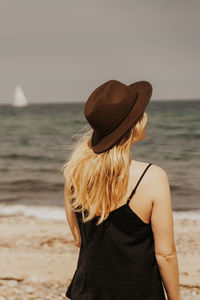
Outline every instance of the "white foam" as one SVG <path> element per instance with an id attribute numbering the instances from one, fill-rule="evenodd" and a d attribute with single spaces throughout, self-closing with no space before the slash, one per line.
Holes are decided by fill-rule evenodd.
<path id="1" fill-rule="evenodd" d="M 13 215 L 17 215 L 32 216 L 37 218 L 46 219 L 62 220 L 66 220 L 66 218 L 65 209 L 63 208 L 35 206 L 28 206 L 16 204 L 17 205 L 8 205 L 0 204 L 0 216 L 3 215 L 8 215 L 6 216 Z"/>
<path id="2" fill-rule="evenodd" d="M 66 220 L 65 208 L 55 207 L 32 206 L 18 205 L 20 204 L 12 205 L 0 204 L 0 216 L 8 216 L 17 215 L 32 216 L 36 218 L 44 219 L 65 220 Z M 189 211 L 173 211 L 173 215 L 174 219 L 180 219 L 178 220 L 187 219 L 196 220 L 200 220 L 200 210 L 193 210 Z"/>
<path id="3" fill-rule="evenodd" d="M 173 211 L 173 215 L 174 219 L 178 219 L 180 220 L 187 219 L 196 220 L 200 220 L 200 210 L 191 210 L 187 211 Z"/>

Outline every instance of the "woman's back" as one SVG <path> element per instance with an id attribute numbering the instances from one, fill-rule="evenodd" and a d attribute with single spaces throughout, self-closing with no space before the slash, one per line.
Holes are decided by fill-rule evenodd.
<path id="1" fill-rule="evenodd" d="M 130 174 L 126 198 L 124 198 L 119 207 L 112 211 L 107 219 L 98 226 L 96 224 L 98 215 L 92 220 L 85 224 L 81 222 L 81 213 L 76 213 L 77 218 L 80 229 L 82 242 L 76 271 L 66 294 L 70 298 L 76 300 L 95 300 L 99 299 L 120 300 L 136 299 L 141 300 L 160 300 L 165 299 L 164 292 L 160 275 L 155 256 L 153 236 L 150 219 L 152 207 L 152 202 L 149 183 L 150 179 L 147 171 L 152 164 L 132 161 L 130 168 Z"/>

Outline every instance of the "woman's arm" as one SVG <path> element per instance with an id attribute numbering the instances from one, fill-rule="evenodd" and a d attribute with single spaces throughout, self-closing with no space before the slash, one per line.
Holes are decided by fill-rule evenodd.
<path id="1" fill-rule="evenodd" d="M 153 190 L 153 206 L 151 218 L 152 229 L 154 237 L 155 256 L 159 267 L 160 272 L 165 288 L 169 300 L 180 300 L 179 283 L 179 278 L 178 263 L 174 238 L 174 230 L 172 209 L 170 188 L 167 173 L 163 169 L 159 167 L 154 165 L 152 169 L 153 176 L 155 188 Z"/>
<path id="2" fill-rule="evenodd" d="M 65 211 L 68 223 L 71 230 L 72 234 L 74 238 L 74 244 L 78 247 L 80 248 L 81 244 L 81 236 L 79 227 L 77 219 L 74 211 L 72 210 L 71 205 L 71 195 L 68 195 L 66 187 L 66 185 L 64 185 L 64 189 L 65 207 Z"/>

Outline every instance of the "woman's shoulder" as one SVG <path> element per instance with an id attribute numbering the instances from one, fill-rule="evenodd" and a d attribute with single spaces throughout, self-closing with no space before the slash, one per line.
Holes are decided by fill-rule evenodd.
<path id="1" fill-rule="evenodd" d="M 166 179 L 168 176 L 166 171 L 161 167 L 157 165 L 152 162 L 151 161 L 151 166 L 148 168 L 148 172 L 145 173 L 147 173 L 151 176 L 148 176 L 155 180 L 156 179 Z M 144 171 L 146 167 L 150 164 L 150 162 L 148 162 L 132 160 L 131 164 L 132 166 L 132 171 L 140 173 Z"/>
<path id="2" fill-rule="evenodd" d="M 160 199 L 168 197 L 170 189 L 170 186 L 167 173 L 163 168 L 153 163 L 152 164 L 148 169 L 145 174 L 145 175 L 142 180 L 143 185 L 146 193 L 151 201 L 155 202 L 156 201 L 160 202 Z M 140 176 L 148 165 L 150 163 L 146 162 L 140 161 L 133 161 L 133 171 L 135 166 L 135 172 L 138 179 Z M 134 175 L 134 170 L 133 173 Z"/>

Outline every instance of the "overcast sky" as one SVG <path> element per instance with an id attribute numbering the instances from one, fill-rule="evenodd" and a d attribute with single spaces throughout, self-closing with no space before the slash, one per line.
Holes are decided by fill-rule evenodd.
<path id="1" fill-rule="evenodd" d="M 21 85 L 29 102 L 85 102 L 91 93 L 97 86 L 110 79 L 115 79 L 123 82 L 127 85 L 139 80 L 149 80 L 153 86 L 152 100 L 157 99 L 200 99 L 200 0 L 194 0 L 106 0 L 78 0 L 0 0 L 0 103 L 10 103 L 13 98 L 14 89 L 17 84 Z"/>

